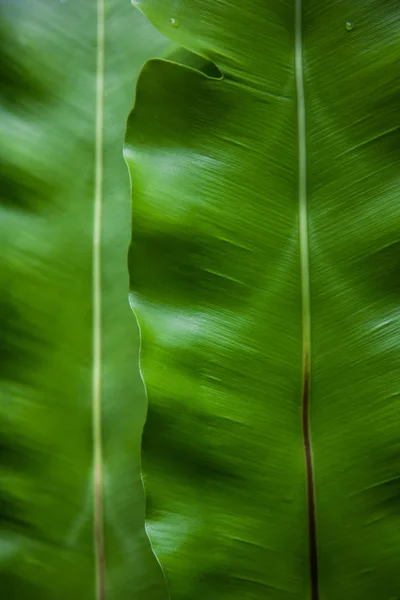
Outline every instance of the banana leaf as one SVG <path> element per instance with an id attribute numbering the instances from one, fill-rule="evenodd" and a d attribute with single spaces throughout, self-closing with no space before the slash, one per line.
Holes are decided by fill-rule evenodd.
<path id="1" fill-rule="evenodd" d="M 133 186 L 133 233 L 130 254 L 131 303 L 141 326 L 141 367 L 150 403 L 143 441 L 143 465 L 147 504 L 147 528 L 174 600 L 398 600 L 400 596 L 399 274 L 400 116 L 400 13 L 397 1 L 387 0 L 136 0 L 137 7 L 173 42 L 209 62 L 207 69 L 166 60 L 148 61 L 139 78 L 135 108 L 129 120 L 125 151 Z"/>
<path id="2" fill-rule="evenodd" d="M 135 81 L 143 61 L 160 53 L 169 43 L 125 0 L 90 1 L 72 0 L 15 0 L 1 3 L 1 139 L 0 158 L 2 182 L 0 224 L 0 596 L 5 600 L 92 600 L 165 599 L 163 576 L 152 554 L 143 528 L 144 510 L 139 466 L 140 438 L 146 403 L 137 364 L 138 334 L 129 306 L 126 257 L 129 240 L 130 214 L 129 176 L 122 155 L 126 119 L 133 102 Z"/>

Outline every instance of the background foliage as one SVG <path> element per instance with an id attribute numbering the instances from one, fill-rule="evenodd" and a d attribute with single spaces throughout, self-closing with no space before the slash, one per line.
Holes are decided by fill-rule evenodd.
<path id="1" fill-rule="evenodd" d="M 0 216 L 0 591 L 6 600 L 90 600 L 95 598 L 93 523 L 92 372 L 92 276 L 97 34 L 96 29 L 97 3 L 93 0 L 15 0 L 1 3 L 1 56 L 0 157 L 2 184 Z M 142 64 L 149 56 L 162 52 L 166 42 L 126 0 L 107 0 L 105 18 L 105 85 L 102 256 L 102 376 L 106 600 L 164 599 L 164 586 L 143 531 L 143 501 L 139 473 L 139 441 L 146 403 L 137 367 L 138 333 L 127 299 L 128 280 L 126 262 L 130 225 L 129 177 L 121 154 L 126 118 L 133 104 L 135 80 Z"/>

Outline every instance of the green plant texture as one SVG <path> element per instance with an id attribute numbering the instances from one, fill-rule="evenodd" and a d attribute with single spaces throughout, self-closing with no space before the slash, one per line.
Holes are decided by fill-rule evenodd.
<path id="1" fill-rule="evenodd" d="M 400 598 L 399 282 L 400 181 L 399 106 L 400 13 L 397 0 L 141 0 L 134 3 L 166 37 L 196 56 L 188 60 L 152 60 L 145 65 L 138 82 L 136 104 L 128 124 L 125 155 L 132 176 L 133 222 L 130 256 L 131 302 L 142 332 L 141 367 L 150 405 L 143 440 L 143 466 L 147 503 L 147 528 L 173 600 L 395 600 Z"/>

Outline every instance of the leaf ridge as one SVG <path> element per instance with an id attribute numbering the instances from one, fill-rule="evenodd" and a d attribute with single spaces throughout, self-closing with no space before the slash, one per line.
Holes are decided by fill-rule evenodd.
<path id="1" fill-rule="evenodd" d="M 303 30 L 303 0 L 296 0 L 295 13 L 295 64 L 298 132 L 298 189 L 299 211 L 299 235 L 302 307 L 303 385 L 302 414 L 304 450 L 305 454 L 306 472 L 308 515 L 309 549 L 311 592 L 311 600 L 319 600 L 317 543 L 316 538 L 316 527 L 313 466 L 312 447 L 310 427 L 310 374 L 311 332 L 310 284 L 309 230 L 308 225 L 307 163 L 306 117 L 304 79 Z"/>
<path id="2" fill-rule="evenodd" d="M 94 536 L 95 556 L 96 600 L 105 600 L 104 561 L 103 501 L 103 471 L 101 409 L 101 384 L 102 366 L 101 362 L 102 346 L 101 314 L 102 310 L 101 293 L 101 238 L 102 216 L 103 186 L 103 133 L 104 111 L 104 64 L 105 42 L 105 0 L 97 0 L 96 100 L 95 143 L 95 187 L 94 192 L 92 282 L 93 325 L 92 388 L 92 423 L 94 474 L 93 484 L 94 488 Z"/>

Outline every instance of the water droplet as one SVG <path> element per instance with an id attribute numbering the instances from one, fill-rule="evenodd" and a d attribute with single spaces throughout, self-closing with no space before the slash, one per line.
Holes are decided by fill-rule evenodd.
<path id="1" fill-rule="evenodd" d="M 176 28 L 179 27 L 179 21 L 175 18 L 172 17 L 170 21 L 171 21 L 171 25 Z"/>
<path id="2" fill-rule="evenodd" d="M 354 27 L 354 23 L 350 21 L 347 21 L 345 25 L 345 29 L 348 31 L 351 31 Z"/>

